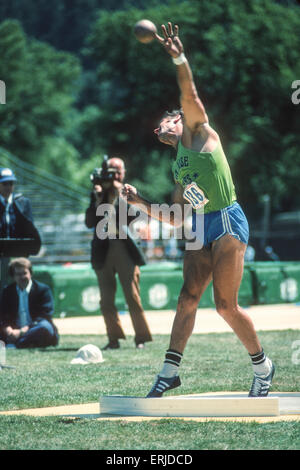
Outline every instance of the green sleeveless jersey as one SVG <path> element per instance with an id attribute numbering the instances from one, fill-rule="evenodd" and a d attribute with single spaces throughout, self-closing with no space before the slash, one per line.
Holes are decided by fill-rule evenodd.
<path id="1" fill-rule="evenodd" d="M 179 141 L 177 156 L 172 166 L 172 170 L 175 182 L 180 184 L 186 191 L 188 198 L 186 198 L 194 207 L 193 200 L 197 197 L 201 199 L 202 194 L 204 209 L 204 213 L 217 211 L 232 204 L 236 199 L 235 187 L 233 183 L 230 169 L 220 141 L 213 152 L 200 152 L 185 148 Z M 195 198 L 191 193 L 191 200 L 189 193 L 189 185 L 196 187 Z M 191 188 L 193 192 L 195 188 Z M 196 182 L 196 185 L 191 184 Z"/>

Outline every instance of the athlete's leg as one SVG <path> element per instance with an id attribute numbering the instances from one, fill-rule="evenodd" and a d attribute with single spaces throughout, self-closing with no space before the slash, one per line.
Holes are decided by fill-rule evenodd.
<path id="1" fill-rule="evenodd" d="M 189 338 L 193 331 L 198 304 L 202 295 L 210 282 L 212 278 L 212 268 L 211 251 L 205 247 L 200 250 L 192 250 L 186 251 L 184 258 L 183 271 L 184 282 L 178 300 L 177 309 L 173 324 L 170 341 L 170 349 L 180 352 L 182 354 Z"/>
<path id="2" fill-rule="evenodd" d="M 171 335 L 169 348 L 166 353 L 163 366 L 147 397 L 160 397 L 164 392 L 180 386 L 181 383 L 178 374 L 178 370 L 184 349 L 189 338 L 193 331 L 197 309 L 201 296 L 211 280 L 212 276 L 212 271 L 211 254 L 210 250 L 203 248 L 202 250 L 188 251 L 185 253 L 183 270 L 184 282 L 179 296 L 176 313 L 173 324 Z"/>
<path id="3" fill-rule="evenodd" d="M 271 360 L 265 355 L 258 338 L 252 321 L 250 317 L 238 304 L 238 292 L 243 273 L 244 255 L 247 246 L 230 235 L 226 235 L 219 240 L 214 242 L 212 250 L 213 272 L 213 281 L 216 307 L 219 314 L 223 317 L 233 330 L 244 345 L 251 357 L 254 373 L 254 377 L 249 394 L 250 397 L 260 397 L 267 396 L 270 389 L 275 368 Z"/>
<path id="4" fill-rule="evenodd" d="M 213 282 L 214 294 L 217 312 L 221 315 L 230 326 L 244 345 L 250 354 L 256 354 L 262 350 L 252 321 L 250 317 L 238 304 L 238 293 L 243 274 L 244 260 L 246 245 L 230 235 L 226 235 L 213 243 L 212 250 Z"/>

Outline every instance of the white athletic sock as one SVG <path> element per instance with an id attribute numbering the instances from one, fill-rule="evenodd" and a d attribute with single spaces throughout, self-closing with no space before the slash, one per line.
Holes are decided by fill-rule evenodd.
<path id="1" fill-rule="evenodd" d="M 162 378 L 163 377 L 169 378 L 177 375 L 179 367 L 171 364 L 165 363 L 164 363 L 162 368 L 159 374 Z"/>
<path id="2" fill-rule="evenodd" d="M 265 355 L 263 349 L 260 353 L 252 355 L 250 355 L 252 362 L 253 370 L 255 374 L 264 377 L 268 376 L 271 372 L 272 364 L 271 360 L 266 356 Z"/>
<path id="3" fill-rule="evenodd" d="M 175 376 L 178 375 L 178 371 L 180 362 L 182 358 L 182 354 L 176 351 L 172 350 L 168 350 L 166 353 L 165 360 L 162 368 L 159 374 L 159 375 L 163 377 L 170 378 Z"/>

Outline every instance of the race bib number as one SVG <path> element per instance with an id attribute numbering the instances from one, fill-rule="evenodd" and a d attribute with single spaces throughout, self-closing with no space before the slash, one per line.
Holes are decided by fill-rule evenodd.
<path id="1" fill-rule="evenodd" d="M 187 186 L 186 187 L 183 194 L 184 198 L 191 204 L 194 209 L 199 209 L 205 206 L 209 201 L 205 196 L 203 191 L 201 190 L 195 182 L 193 182 Z"/>

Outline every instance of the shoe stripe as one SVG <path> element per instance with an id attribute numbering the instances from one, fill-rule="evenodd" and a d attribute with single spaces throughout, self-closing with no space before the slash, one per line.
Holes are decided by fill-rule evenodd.
<path id="1" fill-rule="evenodd" d="M 178 376 L 167 378 L 159 376 L 157 379 L 156 383 L 155 383 L 147 396 L 147 398 L 152 397 L 160 397 L 166 391 L 179 386 L 180 384 L 180 380 Z"/>
<path id="2" fill-rule="evenodd" d="M 251 389 L 250 388 L 249 396 L 254 397 L 260 397 L 267 396 L 270 388 L 271 386 L 271 381 L 264 381 L 261 379 L 257 377 L 255 377 L 253 381 Z"/>
<path id="3" fill-rule="evenodd" d="M 160 385 L 164 385 L 162 386 L 167 387 L 170 385 L 164 381 L 160 381 Z"/>
<path id="4" fill-rule="evenodd" d="M 166 382 L 160 379 L 157 384 L 156 383 L 154 389 L 159 392 L 163 392 L 164 391 L 168 388 L 170 388 L 170 385 Z"/>

